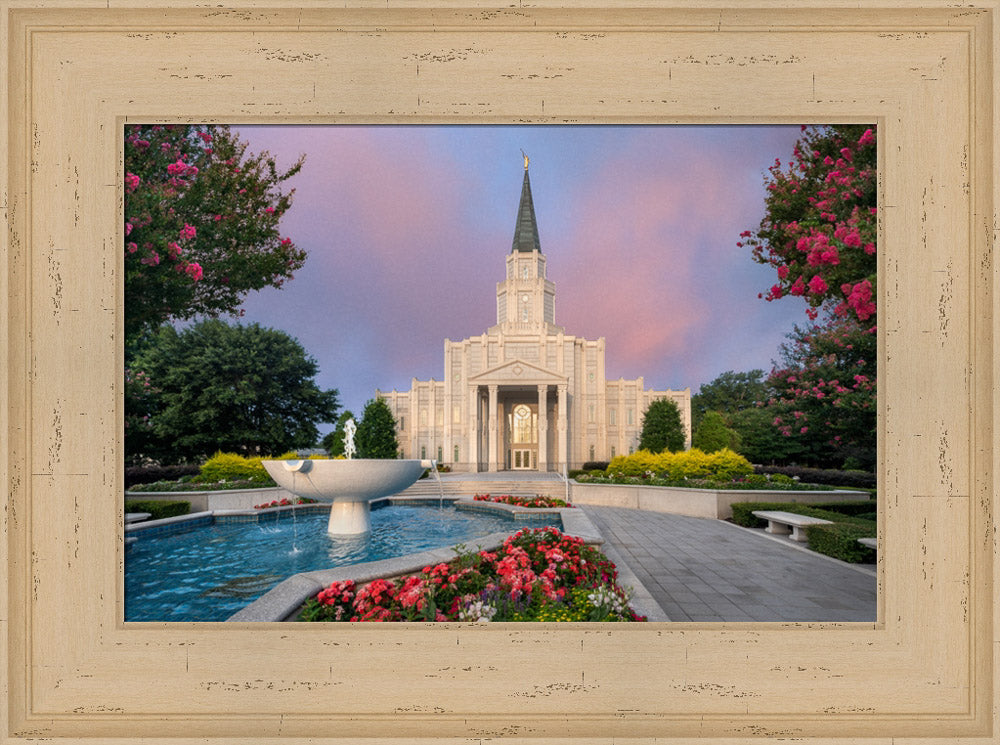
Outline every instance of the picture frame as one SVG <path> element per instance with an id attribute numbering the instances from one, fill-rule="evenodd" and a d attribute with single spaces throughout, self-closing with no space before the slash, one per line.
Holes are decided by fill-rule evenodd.
<path id="1" fill-rule="evenodd" d="M 138 0 L 92 3 L 0 0 L 3 59 L 3 270 L 0 274 L 5 349 L 2 556 L 8 568 L 0 601 L 0 637 L 4 650 L 1 742 L 87 742 L 122 736 L 135 741 L 292 742 L 650 742 L 674 738 L 720 744 L 775 737 L 820 742 L 990 743 L 997 737 L 998 612 L 996 531 L 997 457 L 995 442 L 996 227 L 997 1 L 962 4 L 777 0 L 764 9 L 664 1 L 626 9 L 587 0 L 502 8 L 475 0 L 376 7 L 362 0 L 275 8 L 247 0 L 216 7 Z M 876 623 L 458 624 L 124 624 L 123 617 L 122 347 L 123 127 L 136 121 L 244 123 L 262 122 L 824 123 L 876 121 L 879 141 L 879 599 Z"/>

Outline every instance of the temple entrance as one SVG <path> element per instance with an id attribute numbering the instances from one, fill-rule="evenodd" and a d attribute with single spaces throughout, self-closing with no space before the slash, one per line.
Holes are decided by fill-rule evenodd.
<path id="1" fill-rule="evenodd" d="M 514 470 L 532 470 L 537 468 L 538 426 L 537 406 L 532 404 L 517 403 L 511 409 L 507 417 L 507 431 L 509 435 L 509 441 L 507 451 L 508 468 Z"/>

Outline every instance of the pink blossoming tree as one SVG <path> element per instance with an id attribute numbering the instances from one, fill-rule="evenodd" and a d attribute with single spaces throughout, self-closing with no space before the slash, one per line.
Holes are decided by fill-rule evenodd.
<path id="1" fill-rule="evenodd" d="M 127 347 L 165 322 L 202 316 L 237 315 L 239 306 L 248 291 L 280 285 L 304 264 L 305 253 L 279 232 L 279 219 L 291 204 L 293 190 L 283 188 L 284 183 L 301 169 L 302 158 L 286 170 L 279 170 L 269 153 L 249 154 L 245 144 L 225 125 L 128 125 L 125 134 L 125 330 Z"/>
<path id="2" fill-rule="evenodd" d="M 856 125 L 805 128 L 788 164 L 775 161 L 766 180 L 766 213 L 757 231 L 744 231 L 739 245 L 749 247 L 755 260 L 775 268 L 776 282 L 759 296 L 771 302 L 789 296 L 803 297 L 810 325 L 804 329 L 796 328 L 783 350 L 782 366 L 773 370 L 767 381 L 773 395 L 766 403 L 774 425 L 783 436 L 796 441 L 801 459 L 815 465 L 873 467 L 875 454 L 876 318 L 877 151 L 874 128 Z"/>

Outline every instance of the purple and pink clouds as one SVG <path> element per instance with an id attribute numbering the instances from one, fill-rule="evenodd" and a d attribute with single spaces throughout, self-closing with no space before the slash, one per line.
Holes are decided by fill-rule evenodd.
<path id="1" fill-rule="evenodd" d="M 548 260 L 548 277 L 556 284 L 556 322 L 570 333 L 590 339 L 605 336 L 608 378 L 644 376 L 646 387 L 697 389 L 726 370 L 769 369 L 793 323 L 804 323 L 804 305 L 796 298 L 769 303 L 757 296 L 774 282 L 773 270 L 753 263 L 748 249 L 736 246 L 741 231 L 757 227 L 763 215 L 763 176 L 776 158 L 789 159 L 799 127 L 537 126 L 434 127 L 276 126 L 238 128 L 253 153 L 268 149 L 285 168 L 304 152 L 306 164 L 291 183 L 297 191 L 281 230 L 309 253 L 305 267 L 279 290 L 268 289 L 245 299 L 245 319 L 292 333 L 319 363 L 319 386 L 340 389 L 342 405 L 358 414 L 375 390 L 409 389 L 411 379 L 442 378 L 443 340 L 478 335 L 495 323 L 495 292 L 512 239 L 523 174 L 522 147 L 531 159 L 530 177 L 542 249 Z"/>

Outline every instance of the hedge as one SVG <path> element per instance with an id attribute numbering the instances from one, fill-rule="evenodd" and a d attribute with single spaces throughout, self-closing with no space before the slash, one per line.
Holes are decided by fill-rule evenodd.
<path id="1" fill-rule="evenodd" d="M 876 537 L 876 531 L 874 523 L 866 525 L 839 522 L 828 525 L 818 525 L 808 526 L 806 530 L 809 547 L 818 552 L 851 563 L 874 563 L 876 559 L 876 551 L 857 542 L 859 537 Z"/>
<path id="2" fill-rule="evenodd" d="M 816 505 L 767 502 L 744 502 L 732 504 L 733 522 L 744 527 L 764 528 L 768 522 L 752 515 L 752 511 L 771 510 L 789 512 L 832 521 L 830 525 L 809 526 L 806 532 L 809 548 L 823 554 L 852 563 L 868 563 L 874 560 L 874 551 L 856 543 L 858 537 L 875 537 L 877 528 L 874 521 L 852 516 L 826 508 L 832 506 L 842 506 L 846 503 Z M 870 509 L 870 503 L 861 503 Z"/>
<path id="3" fill-rule="evenodd" d="M 195 476 L 201 471 L 198 465 L 189 464 L 184 465 L 160 466 L 156 465 L 146 466 L 133 466 L 125 468 L 124 479 L 126 489 L 138 484 L 152 483 L 162 481 L 173 481 L 185 476 Z"/>
<path id="4" fill-rule="evenodd" d="M 201 466 L 200 474 L 195 480 L 199 482 L 244 481 L 258 482 L 262 485 L 274 486 L 274 483 L 263 466 L 260 457 L 248 458 L 235 453 L 226 453 L 218 452 Z"/>
<path id="5" fill-rule="evenodd" d="M 785 467 L 756 465 L 753 470 L 759 474 L 781 474 L 796 478 L 803 482 L 867 489 L 874 489 L 876 485 L 876 476 L 872 473 L 864 471 L 825 469 L 818 469 L 793 466 Z"/>
<path id="6" fill-rule="evenodd" d="M 626 456 L 618 456 L 611 461 L 606 471 L 607 475 L 612 477 L 621 474 L 628 476 L 640 476 L 648 471 L 657 474 L 661 474 L 670 479 L 699 478 L 708 478 L 716 480 L 728 480 L 748 475 L 753 472 L 753 466 L 742 456 L 729 449 L 724 449 L 711 453 L 707 453 L 695 448 L 687 451 L 655 453 L 645 450 L 641 450 Z"/>
<path id="7" fill-rule="evenodd" d="M 133 501 L 126 501 L 125 506 L 126 513 L 140 512 L 151 513 L 150 519 L 154 520 L 188 514 L 190 511 L 190 502 L 184 501 L 146 501 L 137 500 Z"/>

